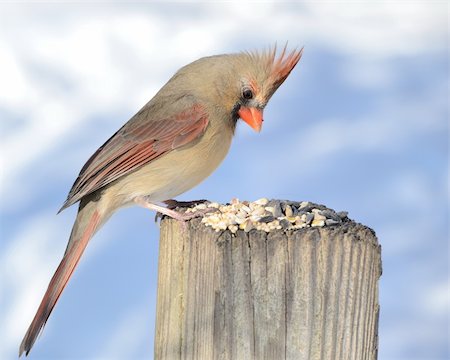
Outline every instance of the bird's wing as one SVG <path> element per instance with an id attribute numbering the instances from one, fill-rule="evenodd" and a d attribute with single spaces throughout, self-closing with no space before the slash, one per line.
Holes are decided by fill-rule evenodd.
<path id="1" fill-rule="evenodd" d="M 192 142 L 203 134 L 208 124 L 207 114 L 203 106 L 198 103 L 192 102 L 173 114 L 156 118 L 162 112 L 161 108 L 155 109 L 151 106 L 146 106 L 139 112 L 94 153 L 84 166 L 70 191 L 67 199 L 60 211 L 68 207 L 87 195 L 152 161 L 172 150 Z"/>

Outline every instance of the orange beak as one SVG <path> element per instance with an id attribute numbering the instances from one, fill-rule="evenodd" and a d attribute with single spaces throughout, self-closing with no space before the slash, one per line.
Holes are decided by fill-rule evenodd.
<path id="1" fill-rule="evenodd" d="M 260 132 L 262 126 L 263 118 L 263 111 L 254 107 L 247 107 L 241 106 L 238 112 L 239 117 L 243 120 L 251 127 L 255 130 L 255 131 Z"/>

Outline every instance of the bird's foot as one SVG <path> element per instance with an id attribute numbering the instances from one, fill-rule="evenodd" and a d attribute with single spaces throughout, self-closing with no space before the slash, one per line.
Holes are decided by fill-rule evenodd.
<path id="1" fill-rule="evenodd" d="M 196 211 L 187 213 L 188 212 L 181 212 L 174 210 L 177 206 L 171 207 L 175 204 L 183 204 L 180 206 L 184 206 L 191 202 L 178 202 L 175 200 L 167 200 L 171 203 L 166 207 L 155 204 L 149 201 L 145 197 L 142 196 L 135 198 L 134 202 L 140 206 L 148 209 L 158 211 L 155 217 L 155 221 L 157 221 L 158 217 L 162 217 L 162 215 L 166 215 L 170 217 L 179 221 L 184 222 L 196 217 L 200 217 L 209 212 L 216 211 L 214 208 L 196 209 Z M 207 201 L 204 200 L 193 202 L 189 205 Z M 167 201 L 163 202 L 167 204 Z"/>
<path id="2" fill-rule="evenodd" d="M 178 208 L 182 208 L 186 211 L 182 213 L 186 220 L 188 220 L 196 217 L 200 217 L 204 215 L 209 213 L 218 211 L 218 208 L 209 207 L 205 204 L 209 201 L 204 199 L 199 200 L 187 201 L 178 201 L 174 199 L 169 200 L 163 201 L 169 209 L 175 210 Z"/>
<path id="3" fill-rule="evenodd" d="M 187 201 L 178 201 L 174 199 L 170 199 L 162 202 L 167 205 L 167 208 L 172 209 L 174 209 L 178 207 L 186 208 L 187 207 L 191 207 L 195 205 L 204 203 L 208 201 L 208 200 L 203 199 L 199 200 Z"/>

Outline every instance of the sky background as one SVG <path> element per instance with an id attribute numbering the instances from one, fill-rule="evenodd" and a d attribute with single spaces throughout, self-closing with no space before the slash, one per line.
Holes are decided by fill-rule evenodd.
<path id="1" fill-rule="evenodd" d="M 51 277 L 62 257 L 76 212 L 76 205 L 56 216 L 76 176 L 89 156 L 156 93 L 178 68 L 204 55 L 262 49 L 289 41 L 290 47 L 305 47 L 303 58 L 266 107 L 264 127 L 259 135 L 240 123 L 229 155 L 218 170 L 203 183 L 179 199 L 205 198 L 225 203 L 234 197 L 251 201 L 262 197 L 312 201 L 349 212 L 349 217 L 374 229 L 382 246 L 383 270 L 380 286 L 379 360 L 450 359 L 448 344 L 449 307 L 448 172 L 449 113 L 448 108 L 448 2 L 419 1 L 353 2 L 219 3 L 82 3 L 0 3 L 0 359 L 15 359 L 22 338 L 36 310 Z M 150 359 L 153 354 L 159 228 L 153 222 L 154 213 L 137 207 L 120 210 L 94 237 L 31 353 L 29 359 Z"/>

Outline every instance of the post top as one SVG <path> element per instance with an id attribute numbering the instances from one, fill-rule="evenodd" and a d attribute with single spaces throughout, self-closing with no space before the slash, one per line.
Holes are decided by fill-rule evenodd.
<path id="1" fill-rule="evenodd" d="M 187 213 L 203 213 L 201 221 L 204 225 L 208 226 L 217 231 L 230 230 L 233 234 L 240 230 L 247 232 L 253 229 L 269 232 L 273 230 L 293 230 L 311 227 L 318 227 L 339 225 L 351 221 L 348 217 L 348 213 L 343 211 L 338 212 L 325 206 L 305 201 L 301 201 L 279 200 L 262 198 L 252 202 L 236 199 L 232 199 L 230 203 L 222 204 L 215 202 L 206 201 L 187 208 L 179 209 Z"/>

